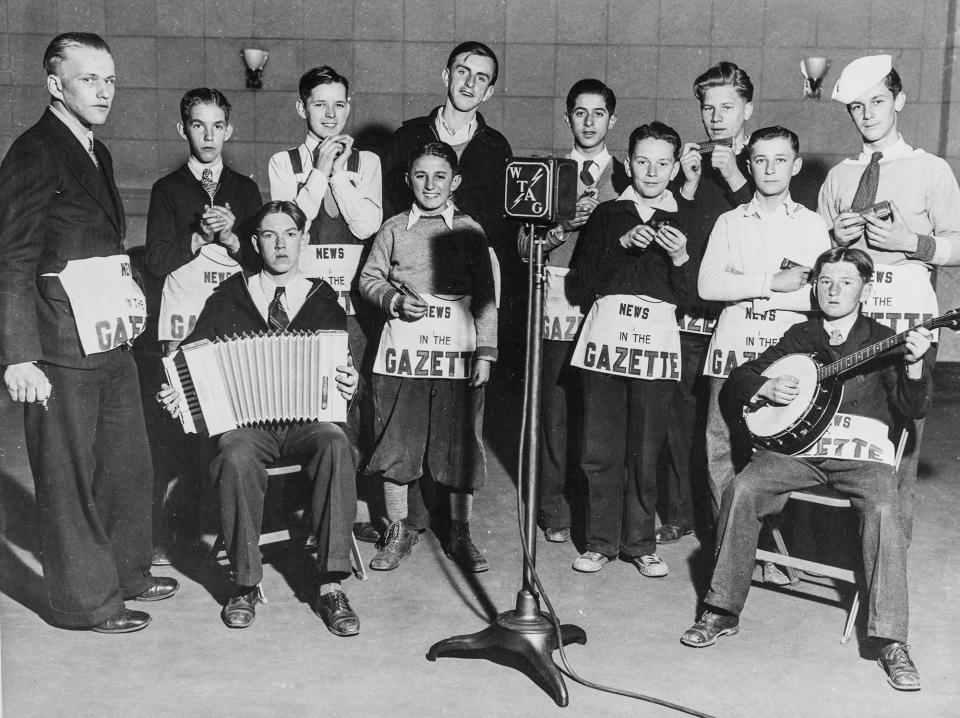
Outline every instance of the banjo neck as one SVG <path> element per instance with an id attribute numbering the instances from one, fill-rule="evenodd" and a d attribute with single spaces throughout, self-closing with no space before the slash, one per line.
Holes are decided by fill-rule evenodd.
<path id="1" fill-rule="evenodd" d="M 818 381 L 823 381 L 832 377 L 838 376 L 851 370 L 904 342 L 909 332 L 919 327 L 930 329 L 951 325 L 957 318 L 960 309 L 955 309 L 940 316 L 929 319 L 916 325 L 905 331 L 898 333 L 841 358 L 834 362 L 821 366 L 818 370 L 817 375 Z"/>

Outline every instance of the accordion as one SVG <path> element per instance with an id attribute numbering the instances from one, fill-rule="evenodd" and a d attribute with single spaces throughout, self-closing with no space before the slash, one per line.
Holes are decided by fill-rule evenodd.
<path id="1" fill-rule="evenodd" d="M 162 359 L 169 385 L 180 393 L 180 420 L 185 433 L 201 433 L 214 436 L 239 427 L 254 427 L 289 422 L 314 421 L 346 422 L 347 403 L 338 390 L 335 381 L 337 366 L 346 366 L 348 359 L 348 340 L 346 331 L 331 330 L 314 332 L 265 333 L 212 341 L 204 340 L 182 345 L 173 356 Z"/>

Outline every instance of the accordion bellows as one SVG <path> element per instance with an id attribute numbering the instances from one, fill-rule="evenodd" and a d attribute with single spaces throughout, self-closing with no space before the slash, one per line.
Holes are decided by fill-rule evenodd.
<path id="1" fill-rule="evenodd" d="M 180 419 L 186 433 L 203 433 L 214 436 L 239 427 L 255 427 L 288 422 L 319 421 L 346 422 L 347 403 L 335 386 L 336 367 L 347 365 L 348 343 L 346 331 L 331 330 L 314 332 L 270 333 L 236 336 L 221 340 L 203 340 L 182 345 L 174 355 L 162 360 L 169 384 L 181 394 Z"/>

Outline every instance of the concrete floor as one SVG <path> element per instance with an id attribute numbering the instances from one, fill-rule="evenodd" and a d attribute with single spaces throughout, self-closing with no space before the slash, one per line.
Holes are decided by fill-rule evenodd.
<path id="1" fill-rule="evenodd" d="M 345 584 L 362 624 L 360 636 L 344 640 L 329 633 L 304 602 L 305 561 L 286 555 L 267 567 L 264 585 L 269 600 L 250 629 L 231 632 L 218 619 L 224 572 L 193 554 L 177 558 L 174 566 L 154 572 L 178 577 L 183 587 L 174 599 L 149 606 L 155 621 L 145 630 L 125 637 L 53 629 L 37 615 L 44 602 L 34 531 L 31 481 L 24 456 L 20 412 L 4 399 L 0 406 L 0 638 L 2 649 L 2 707 L 9 718 L 72 716 L 105 718 L 138 715 L 226 716 L 373 715 L 408 716 L 677 716 L 673 710 L 591 690 L 568 680 L 570 707 L 561 711 L 539 687 L 519 671 L 490 661 L 444 658 L 428 663 L 424 653 L 438 639 L 482 629 L 494 613 L 512 608 L 521 581 L 514 484 L 519 388 L 492 385 L 487 410 L 490 481 L 475 505 L 474 537 L 491 562 L 491 571 L 476 577 L 463 575 L 446 559 L 432 535 L 426 535 L 400 569 Z M 944 370 L 926 437 L 910 566 L 911 644 L 923 681 L 923 691 L 909 695 L 892 690 L 860 639 L 841 646 L 839 641 L 845 614 L 833 589 L 800 585 L 820 597 L 813 600 L 754 586 L 737 635 L 700 650 L 682 647 L 678 636 L 693 622 L 705 567 L 694 536 L 660 549 L 672 572 L 664 579 L 645 579 L 629 564 L 617 561 L 592 576 L 572 572 L 573 545 L 539 543 L 539 572 L 562 620 L 585 628 L 588 644 L 566 649 L 574 668 L 586 678 L 679 703 L 716 716 L 960 716 L 956 675 L 960 651 L 948 632 L 956 615 L 950 596 L 960 595 L 960 490 L 957 485 L 960 450 L 955 431 L 960 419 L 960 381 Z M 367 561 L 374 551 L 362 544 Z"/>

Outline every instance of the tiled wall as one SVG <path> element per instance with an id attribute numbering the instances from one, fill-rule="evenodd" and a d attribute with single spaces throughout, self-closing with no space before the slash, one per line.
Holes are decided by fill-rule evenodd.
<path id="1" fill-rule="evenodd" d="M 909 101 L 900 118 L 909 142 L 946 157 L 960 174 L 960 131 L 950 131 L 960 115 L 960 67 L 955 72 L 956 0 L 519 0 L 0 0 L 0 98 L 0 152 L 39 115 L 46 100 L 40 57 L 53 34 L 73 28 L 101 32 L 113 47 L 118 69 L 118 95 L 108 124 L 98 132 L 109 144 L 131 214 L 130 244 L 142 243 L 144 196 L 155 179 L 184 160 L 184 145 L 175 132 L 178 99 L 186 88 L 207 84 L 225 91 L 234 106 L 235 132 L 226 152 L 228 161 L 266 187 L 266 164 L 270 154 L 298 142 L 304 129 L 294 110 L 296 81 L 304 68 L 330 63 L 352 80 L 352 131 L 370 147 L 382 144 L 402 118 L 424 113 L 442 98 L 440 71 L 452 45 L 467 38 L 489 42 L 501 58 L 501 79 L 483 112 L 488 121 L 507 135 L 517 153 L 551 153 L 566 150 L 570 138 L 561 118 L 565 93 L 574 80 L 590 75 L 606 80 L 618 92 L 620 122 L 610 134 L 610 147 L 621 152 L 632 127 L 655 118 L 673 124 L 685 138 L 703 134 L 691 88 L 694 77 L 715 61 L 731 58 L 749 71 L 756 86 L 754 128 L 779 122 L 799 132 L 807 162 L 799 197 L 810 202 L 826 168 L 857 148 L 857 136 L 837 103 L 802 101 L 801 58 L 823 54 L 833 62 L 824 86 L 830 87 L 844 63 L 867 52 L 891 52 L 902 75 Z M 261 92 L 246 91 L 240 49 L 256 45 L 271 51 Z M 960 279 L 941 271 L 940 290 L 944 303 L 960 304 Z"/>

